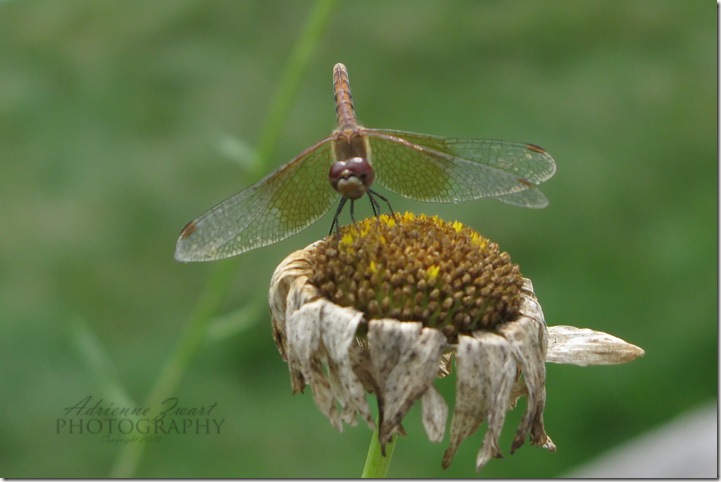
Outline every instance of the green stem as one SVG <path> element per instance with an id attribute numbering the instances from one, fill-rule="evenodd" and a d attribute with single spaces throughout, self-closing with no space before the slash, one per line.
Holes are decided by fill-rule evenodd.
<path id="1" fill-rule="evenodd" d="M 195 313 L 186 326 L 172 355 L 167 361 L 156 381 L 147 399 L 145 406 L 150 407 L 160 407 L 164 400 L 171 397 L 193 357 L 206 338 L 208 322 L 212 317 L 226 292 L 237 263 L 225 262 L 214 265 L 207 283 L 198 301 Z M 117 457 L 109 477 L 116 478 L 130 478 L 134 475 L 147 444 L 139 443 L 124 444 Z"/>
<path id="2" fill-rule="evenodd" d="M 228 289 L 237 264 L 231 261 L 226 261 L 213 266 L 209 279 L 198 301 L 195 312 L 185 328 L 173 353 L 164 366 L 149 395 L 145 406 L 159 407 L 163 400 L 171 396 L 179 384 L 189 364 L 206 338 L 209 320 L 214 316 L 220 303 Z M 317 46 L 330 18 L 330 13 L 337 0 L 317 0 L 307 19 L 305 27 L 293 49 L 272 104 L 259 141 L 259 156 L 257 165 L 258 175 L 267 170 L 268 165 L 302 76 L 310 60 L 310 56 Z M 116 478 L 130 478 L 134 476 L 147 444 L 125 444 L 118 454 L 109 476 Z"/>
<path id="3" fill-rule="evenodd" d="M 385 478 L 390 465 L 395 445 L 398 436 L 394 435 L 385 447 L 386 454 L 384 457 L 381 451 L 381 445 L 379 439 L 379 433 L 377 428 L 372 435 L 364 468 L 361 477 L 364 478 Z"/>
<path id="4" fill-rule="evenodd" d="M 314 51 L 329 21 L 336 0 L 319 0 L 314 4 L 304 29 L 294 46 L 281 78 L 281 83 L 272 101 L 266 117 L 262 133 L 258 141 L 257 152 L 259 164 L 267 163 L 272 156 L 282 131 L 283 124 L 292 106 L 292 100 L 298 91 L 302 77 L 309 63 L 311 55 Z M 253 174 L 262 175 L 267 170 L 263 167 L 262 171 Z"/>

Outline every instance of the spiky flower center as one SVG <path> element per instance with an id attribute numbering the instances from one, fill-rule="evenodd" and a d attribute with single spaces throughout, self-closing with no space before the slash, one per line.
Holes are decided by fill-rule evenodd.
<path id="1" fill-rule="evenodd" d="M 402 321 L 419 321 L 429 327 L 439 327 L 451 341 L 459 334 L 490 327 L 516 317 L 520 306 L 522 279 L 518 266 L 511 263 L 510 255 L 500 252 L 497 245 L 459 222 L 449 223 L 434 217 L 407 213 L 403 215 L 373 217 L 342 228 L 318 243 L 315 250 L 313 283 L 326 298 L 341 306 L 349 306 L 365 313 L 367 319 L 393 318 Z"/>

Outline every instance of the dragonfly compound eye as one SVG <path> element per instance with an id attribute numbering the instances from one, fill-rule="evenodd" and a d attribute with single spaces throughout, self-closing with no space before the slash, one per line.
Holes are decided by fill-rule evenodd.
<path id="1" fill-rule="evenodd" d="M 366 193 L 367 189 L 372 183 L 375 177 L 373 170 L 369 163 L 363 158 L 359 157 L 355 157 L 344 161 L 337 161 L 332 164 L 329 173 L 329 179 L 333 188 L 346 198 L 353 199 L 357 199 L 361 197 Z"/>
<path id="2" fill-rule="evenodd" d="M 359 157 L 354 157 L 347 161 L 348 168 L 352 174 L 362 180 L 366 188 L 369 187 L 373 183 L 375 176 L 374 172 L 369 162 L 365 158 Z"/>

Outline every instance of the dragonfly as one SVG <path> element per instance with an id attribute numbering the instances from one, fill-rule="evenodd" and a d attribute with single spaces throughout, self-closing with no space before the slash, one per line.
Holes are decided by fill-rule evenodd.
<path id="1" fill-rule="evenodd" d="M 393 212 L 386 198 L 371 188 L 374 182 L 395 193 L 414 200 L 453 203 L 488 197 L 513 205 L 530 208 L 544 208 L 549 202 L 537 186 L 555 174 L 555 160 L 542 148 L 533 144 L 501 140 L 451 138 L 393 130 L 362 127 L 357 121 L 346 67 L 339 62 L 333 68 L 333 86 L 337 127 L 329 136 L 306 149 L 296 157 L 253 185 L 223 201 L 186 225 L 181 231 L 176 245 L 175 258 L 183 262 L 208 261 L 226 258 L 280 241 L 305 229 L 327 212 L 334 203 L 338 204 L 331 228 L 338 227 L 338 218 L 345 204 L 350 201 L 351 220 L 355 201 L 367 195 L 376 216 L 383 200 Z"/>

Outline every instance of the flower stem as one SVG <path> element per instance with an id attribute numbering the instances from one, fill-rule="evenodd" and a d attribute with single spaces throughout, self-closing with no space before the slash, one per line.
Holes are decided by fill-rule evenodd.
<path id="1" fill-rule="evenodd" d="M 378 427 L 372 435 L 364 468 L 361 477 L 364 478 L 385 478 L 391 461 L 397 437 L 395 434 L 385 446 L 385 457 L 381 451 L 381 445 L 379 439 Z"/>

